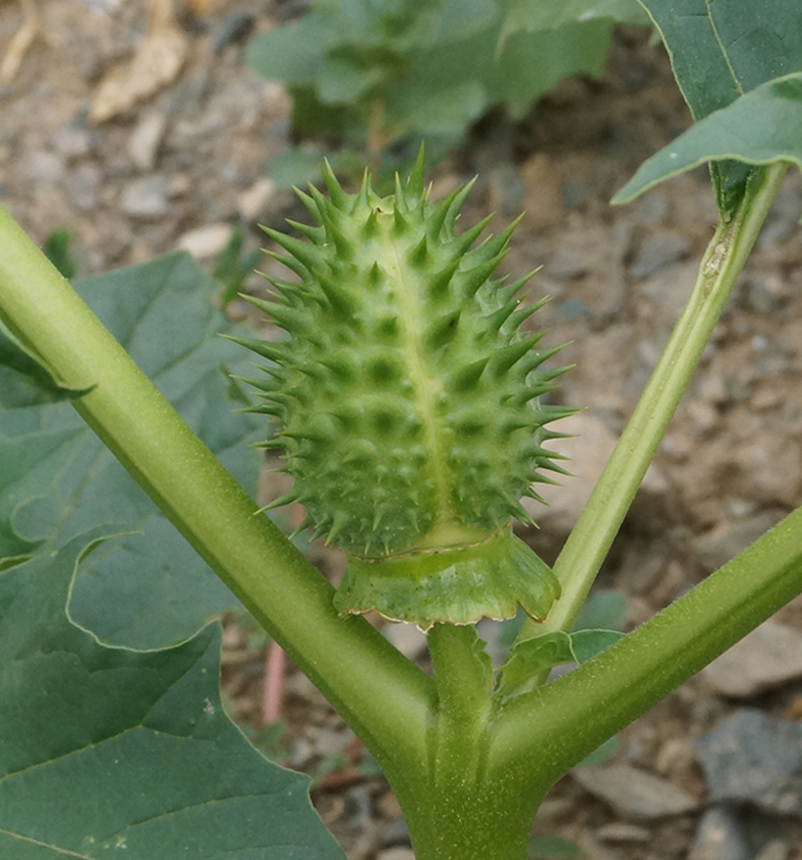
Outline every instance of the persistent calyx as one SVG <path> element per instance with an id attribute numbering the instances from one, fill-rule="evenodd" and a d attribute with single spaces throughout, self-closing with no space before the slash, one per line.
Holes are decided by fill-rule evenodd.
<path id="1" fill-rule="evenodd" d="M 241 340 L 243 344 L 268 360 L 264 378 L 253 382 L 264 400 L 254 410 L 271 415 L 277 432 L 265 446 L 282 448 L 295 487 L 274 504 L 302 503 L 308 513 L 303 524 L 347 551 L 351 561 L 335 600 L 340 613 L 362 613 L 375 609 L 389 618 L 427 627 L 436 622 L 471 623 L 483 616 L 502 618 L 515 614 L 517 604 L 541 620 L 560 591 L 552 571 L 511 533 L 510 518 L 530 519 L 519 501 L 523 495 L 539 498 L 531 483 L 546 480 L 540 470 L 562 471 L 542 443 L 559 435 L 544 426 L 574 410 L 539 402 L 561 370 L 545 372 L 537 368 L 558 349 L 537 349 L 542 335 L 521 331 L 521 325 L 540 305 L 520 307 L 516 295 L 529 277 L 509 284 L 491 277 L 504 255 L 513 227 L 471 248 L 489 219 L 456 236 L 454 225 L 470 186 L 462 187 L 437 204 L 430 203 L 421 157 L 404 188 L 397 179 L 395 194 L 382 199 L 372 191 L 367 175 L 357 195 L 344 192 L 329 169 L 324 174 L 330 198 L 313 188 L 301 197 L 318 224 L 312 227 L 291 222 L 306 240 L 266 231 L 288 254 L 275 256 L 301 280 L 297 283 L 270 279 L 276 291 L 272 301 L 250 299 L 290 336 L 282 341 Z"/>

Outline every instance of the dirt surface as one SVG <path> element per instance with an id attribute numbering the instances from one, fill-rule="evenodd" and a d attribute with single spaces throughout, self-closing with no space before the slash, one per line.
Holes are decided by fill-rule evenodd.
<path id="1" fill-rule="evenodd" d="M 467 222 L 495 209 L 495 231 L 525 209 L 504 268 L 517 274 L 542 265 L 531 294 L 553 296 L 533 324 L 551 329 L 550 343 L 568 342 L 561 359 L 577 367 L 563 377 L 558 400 L 587 408 L 561 428 L 580 436 L 562 444 L 577 475 L 548 497 L 552 507 L 535 511 L 542 529 L 527 536 L 548 561 L 554 558 L 653 368 L 693 282 L 697 263 L 711 235 L 716 214 L 704 169 L 668 182 L 627 207 L 613 208 L 607 202 L 643 159 L 679 133 L 690 121 L 661 50 L 635 32 L 621 32 L 604 79 L 567 81 L 516 126 L 495 115 L 478 124 L 465 145 L 434 172 L 438 193 L 480 172 Z M 101 124 L 88 120 L 104 75 L 134 54 L 148 29 L 142 0 L 48 0 L 42 4 L 43 34 L 25 55 L 13 82 L 0 88 L 0 200 L 39 243 L 58 227 L 69 226 L 81 275 L 142 261 L 183 246 L 209 267 L 237 223 L 245 226 L 248 247 L 259 245 L 257 222 L 280 226 L 284 217 L 297 217 L 296 203 L 265 174 L 265 163 L 291 147 L 290 102 L 280 85 L 263 81 L 243 66 L 240 33 L 275 22 L 280 10 L 271 2 L 218 1 L 204 14 L 183 9 L 177 25 L 187 52 L 178 76 L 147 99 Z M 802 183 L 796 172 L 787 178 L 752 256 L 600 578 L 599 586 L 615 589 L 627 599 L 626 630 L 642 622 L 720 565 L 802 502 L 802 254 Z M 801 860 L 802 813 L 721 794 L 702 767 L 699 739 L 744 707 L 795 723 L 802 718 L 802 670 L 769 650 L 764 657 L 773 679 L 768 687 L 726 687 L 722 668 L 691 680 L 622 734 L 616 754 L 591 774 L 568 775 L 545 802 L 535 832 L 561 835 L 578 843 L 588 860 L 752 860 Z M 353 736 L 302 675 L 288 668 L 281 716 L 286 732 L 273 749 L 278 760 L 315 775 L 315 804 L 352 859 L 412 860 L 397 803 Z M 265 640 L 234 618 L 226 620 L 224 691 L 231 714 L 255 736 L 264 714 Z M 616 766 L 630 783 L 645 774 L 659 779 L 656 802 L 645 811 L 615 792 Z M 417 632 L 397 625 L 388 633 L 409 656 L 425 661 L 425 644 Z M 0 2 L 0 52 L 22 22 L 18 5 Z M 335 579 L 343 569 L 340 556 L 315 547 L 313 557 Z M 793 604 L 776 619 L 795 634 L 802 629 L 802 604 Z M 683 791 L 685 808 L 665 806 L 671 788 Z M 798 772 L 787 789 L 797 792 Z"/>

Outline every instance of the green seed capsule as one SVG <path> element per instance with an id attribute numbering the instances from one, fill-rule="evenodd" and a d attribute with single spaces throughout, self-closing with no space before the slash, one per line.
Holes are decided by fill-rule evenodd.
<path id="1" fill-rule="evenodd" d="M 505 254 L 512 228 L 470 249 L 487 222 L 456 236 L 453 228 L 469 186 L 432 205 L 424 185 L 422 156 L 405 186 L 384 199 L 373 193 L 367 175 L 357 195 L 346 194 L 328 167 L 325 174 L 330 200 L 313 188 L 301 197 L 319 225 L 299 228 L 307 242 L 270 230 L 266 231 L 288 254 L 276 256 L 301 278 L 299 283 L 272 280 L 276 293 L 272 301 L 252 300 L 290 337 L 275 342 L 241 341 L 268 361 L 265 378 L 254 383 L 265 402 L 255 409 L 273 416 L 277 434 L 270 447 L 282 447 L 295 488 L 277 503 L 301 502 L 307 510 L 306 524 L 348 553 L 350 563 L 334 603 L 342 614 L 377 610 L 389 618 L 427 627 L 436 622 L 471 623 L 481 617 L 510 618 L 519 603 L 533 618 L 544 619 L 560 590 L 553 572 L 510 531 L 511 517 L 530 520 L 519 500 L 525 495 L 537 498 L 532 481 L 547 481 L 538 470 L 562 471 L 542 442 L 559 435 L 544 426 L 574 410 L 539 403 L 560 371 L 544 372 L 537 368 L 557 350 L 534 350 L 540 338 L 518 330 L 533 309 L 518 309 L 514 295 L 528 279 L 509 284 L 490 278 Z"/>

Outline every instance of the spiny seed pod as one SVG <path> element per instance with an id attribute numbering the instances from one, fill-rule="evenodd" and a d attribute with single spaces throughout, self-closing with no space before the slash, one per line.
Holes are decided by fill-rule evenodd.
<path id="1" fill-rule="evenodd" d="M 266 230 L 288 255 L 273 255 L 300 278 L 299 284 L 269 278 L 276 290 L 272 301 L 250 299 L 290 336 L 279 341 L 239 340 L 268 361 L 264 379 L 252 382 L 261 392 L 263 403 L 253 409 L 273 417 L 277 435 L 265 447 L 282 449 L 295 487 L 273 504 L 302 503 L 308 513 L 303 524 L 348 551 L 349 565 L 334 602 L 341 615 L 377 610 L 387 618 L 416 623 L 424 629 L 436 622 L 473 623 L 481 617 L 512 617 L 519 603 L 532 617 L 544 619 L 560 590 L 553 572 L 511 532 L 511 517 L 530 520 L 519 499 L 526 495 L 538 499 L 532 482 L 550 482 L 538 470 L 562 471 L 542 442 L 560 435 L 544 426 L 574 410 L 539 403 L 561 370 L 546 372 L 536 369 L 559 349 L 536 349 L 541 337 L 521 330 L 521 325 L 539 306 L 520 308 L 516 295 L 529 277 L 510 283 L 490 277 L 504 256 L 514 226 L 470 249 L 490 219 L 456 236 L 453 226 L 470 186 L 459 188 L 437 204 L 430 203 L 430 188 L 424 188 L 422 154 L 405 187 L 396 179 L 395 194 L 381 199 L 371 188 L 367 174 L 357 195 L 345 193 L 326 165 L 327 198 L 313 187 L 298 194 L 318 223 L 314 227 L 290 222 L 308 242 Z"/>

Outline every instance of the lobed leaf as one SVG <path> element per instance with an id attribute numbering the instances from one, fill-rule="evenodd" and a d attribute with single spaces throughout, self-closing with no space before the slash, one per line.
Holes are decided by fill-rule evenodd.
<path id="1" fill-rule="evenodd" d="M 74 539 L 57 552 L 43 554 L 0 577 L 0 856 L 19 858 L 79 857 L 94 860 L 124 855 L 129 860 L 204 860 L 343 860 L 344 856 L 310 807 L 307 778 L 270 763 L 251 747 L 223 711 L 218 688 L 221 630 L 212 625 L 174 648 L 144 652 L 102 646 L 91 634 L 70 622 L 65 610 L 72 581 L 80 560 L 107 536 L 98 530 Z"/>
<path id="2" fill-rule="evenodd" d="M 606 18 L 617 23 L 648 25 L 650 21 L 649 17 L 637 0 L 506 0 L 503 4 L 506 8 L 499 38 L 499 49 L 503 48 L 510 36 L 518 32 L 535 32 L 541 30 L 552 30 L 567 24 L 589 21 L 595 19 Z"/>
<path id="3" fill-rule="evenodd" d="M 19 530 L 16 520 L 18 512 L 33 500 L 49 496 L 54 485 L 75 453 L 76 441 L 80 446 L 79 429 L 38 434 L 33 438 L 11 439 L 0 437 L 0 571 L 8 569 L 28 559 L 43 542 L 35 533 L 24 533 Z"/>
<path id="4" fill-rule="evenodd" d="M 505 4 L 499 0 L 409 0 L 396 4 L 371 4 L 361 0 L 338 3 L 317 3 L 299 22 L 277 27 L 253 39 L 248 54 L 250 64 L 265 77 L 280 78 L 290 86 L 294 101 L 293 119 L 297 126 L 312 130 L 325 128 L 360 136 L 377 133 L 376 120 L 379 116 L 384 147 L 395 141 L 424 136 L 431 150 L 454 144 L 473 121 L 495 105 L 504 104 L 516 118 L 522 115 L 536 99 L 553 88 L 561 79 L 578 73 L 601 74 L 608 51 L 612 18 L 607 15 L 610 0 L 603 4 L 606 14 L 595 17 L 591 2 L 574 2 L 574 14 L 566 14 L 555 1 L 549 4 L 550 18 L 547 28 L 522 26 L 500 38 L 505 20 Z M 616 0 L 617 4 L 637 8 L 634 0 Z"/>
<path id="5" fill-rule="evenodd" d="M 2 409 L 0 421 L 0 537 L 0 557 L 25 555 L 46 538 L 65 539 L 100 524 L 113 522 L 140 533 L 127 536 L 113 558 L 105 544 L 92 555 L 74 585 L 72 611 L 77 621 L 108 642 L 138 647 L 159 647 L 193 634 L 210 615 L 240 605 L 68 404 L 57 403 Z M 253 489 L 260 456 L 248 448 L 259 422 L 254 416 L 230 413 L 242 404 L 242 393 L 232 387 L 226 372 L 248 373 L 239 348 L 216 335 L 237 330 L 213 305 L 212 297 L 220 288 L 185 255 L 173 254 L 145 264 L 76 283 L 78 291 L 169 400 L 240 482 Z"/>
<path id="6" fill-rule="evenodd" d="M 41 364 L 40 364 L 15 341 L 0 329 L 0 409 L 16 408 L 79 398 L 84 392 L 67 389 L 60 385 Z"/>

